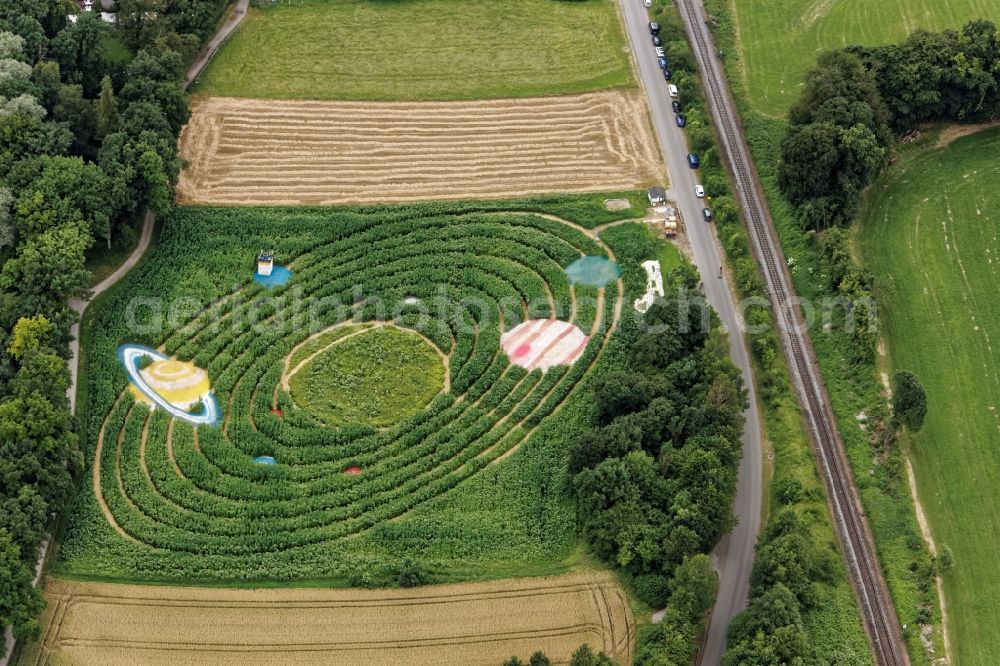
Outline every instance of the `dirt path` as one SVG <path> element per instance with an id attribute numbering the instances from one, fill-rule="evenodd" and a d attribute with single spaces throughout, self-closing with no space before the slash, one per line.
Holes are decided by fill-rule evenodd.
<path id="1" fill-rule="evenodd" d="M 965 124 L 951 124 L 941 131 L 936 146 L 938 148 L 946 147 L 954 141 L 959 138 L 995 127 L 1000 126 L 1000 120 L 996 120 L 988 122 Z"/>
<path id="2" fill-rule="evenodd" d="M 92 288 L 88 299 L 70 299 L 69 304 L 70 308 L 77 313 L 81 321 L 84 312 L 89 304 L 93 299 L 113 286 L 125 276 L 144 254 L 151 241 L 155 217 L 151 211 L 147 211 L 144 220 L 139 241 L 136 247 L 123 264 L 110 275 Z M 72 325 L 70 330 L 71 338 L 69 346 L 70 356 L 69 360 L 70 378 L 70 384 L 67 393 L 71 411 L 75 413 L 77 379 L 79 366 L 80 326 L 79 322 Z"/>
<path id="3" fill-rule="evenodd" d="M 238 0 L 228 16 L 225 22 L 217 33 L 205 46 L 189 69 L 183 86 L 186 90 L 192 84 L 211 60 L 223 42 L 227 39 L 246 16 L 249 0 Z"/>

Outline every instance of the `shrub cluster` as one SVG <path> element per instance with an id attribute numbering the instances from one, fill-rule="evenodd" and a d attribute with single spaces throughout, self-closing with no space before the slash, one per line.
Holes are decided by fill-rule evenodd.
<path id="1" fill-rule="evenodd" d="M 782 145 L 782 157 L 779 167 L 779 185 L 794 207 L 802 228 L 819 230 L 848 223 L 858 214 L 860 193 L 886 165 L 894 134 L 904 132 L 923 122 L 934 120 L 989 120 L 1000 117 L 1000 38 L 995 25 L 986 19 L 967 23 L 960 31 L 948 30 L 934 34 L 920 29 L 898 44 L 875 47 L 853 46 L 821 55 L 816 65 L 807 76 L 801 97 L 789 112 L 789 128 Z"/>
<path id="2" fill-rule="evenodd" d="M 580 529 L 594 553 L 626 574 L 640 598 L 650 605 L 669 608 L 664 622 L 644 637 L 637 655 L 636 664 L 688 663 L 704 614 L 714 598 L 715 577 L 704 555 L 732 525 L 731 509 L 740 455 L 740 443 L 746 399 L 739 373 L 729 361 L 726 340 L 697 288 L 697 273 L 683 266 L 667 275 L 668 297 L 656 300 L 643 317 L 642 325 L 626 331 L 628 359 L 619 370 L 606 373 L 594 382 L 593 400 L 598 426 L 572 442 L 569 466 L 577 499 Z M 701 303 L 703 307 L 687 307 L 688 302 Z"/>

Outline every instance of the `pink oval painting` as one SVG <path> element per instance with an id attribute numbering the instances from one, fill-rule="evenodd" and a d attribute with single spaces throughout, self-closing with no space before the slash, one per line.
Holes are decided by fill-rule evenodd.
<path id="1" fill-rule="evenodd" d="M 514 364 L 529 370 L 538 368 L 544 370 L 559 365 L 571 365 L 581 356 L 589 339 L 575 324 L 555 319 L 535 319 L 524 322 L 502 335 L 501 344 L 505 352 Z"/>

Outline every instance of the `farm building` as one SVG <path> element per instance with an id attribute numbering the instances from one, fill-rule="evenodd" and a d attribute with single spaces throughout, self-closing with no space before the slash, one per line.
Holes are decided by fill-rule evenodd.
<path id="1" fill-rule="evenodd" d="M 663 205 L 666 201 L 666 191 L 664 187 L 659 186 L 649 187 L 647 192 L 649 201 L 651 205 Z"/>

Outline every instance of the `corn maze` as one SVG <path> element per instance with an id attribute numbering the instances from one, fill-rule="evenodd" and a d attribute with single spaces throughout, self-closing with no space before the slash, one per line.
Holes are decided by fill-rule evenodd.
<path id="1" fill-rule="evenodd" d="M 292 578 L 304 574 L 325 575 L 336 569 L 328 545 L 344 543 L 449 491 L 515 451 L 545 419 L 558 410 L 601 355 L 621 310 L 623 288 L 620 279 L 602 289 L 570 284 L 564 267 L 583 256 L 615 256 L 596 236 L 565 220 L 521 213 L 477 212 L 415 216 L 404 212 L 393 215 L 350 215 L 319 225 L 271 224 L 266 213 L 245 214 L 245 243 L 279 239 L 278 257 L 294 271 L 287 286 L 271 292 L 251 283 L 252 249 L 243 263 L 231 252 L 218 253 L 216 272 L 230 278 L 238 264 L 247 266 L 235 289 L 188 280 L 202 287 L 203 307 L 160 338 L 141 341 L 207 370 L 222 413 L 219 427 L 196 427 L 134 401 L 119 367 L 103 364 L 91 370 L 89 411 L 94 439 L 92 477 L 96 506 L 120 537 L 108 551 L 127 559 L 131 574 L 214 579 Z M 446 388 L 421 410 L 387 427 L 324 425 L 295 403 L 287 388 L 287 370 L 348 333 L 379 324 L 417 331 L 447 359 Z M 529 371 L 511 363 L 501 347 L 501 334 L 532 318 L 570 321 L 587 335 L 585 348 L 573 364 Z M 162 235 L 158 256 L 181 254 L 187 245 L 203 246 L 202 259 L 215 251 L 196 234 L 210 233 L 197 208 L 179 212 Z M 116 317 L 127 295 L 165 289 L 153 274 L 139 272 L 106 308 L 102 345 L 127 343 L 128 331 Z M 69 535 L 64 551 L 71 560 L 92 527 Z M 275 459 L 272 466 L 253 463 L 261 455 Z M 172 286 L 171 295 L 190 293 Z"/>

